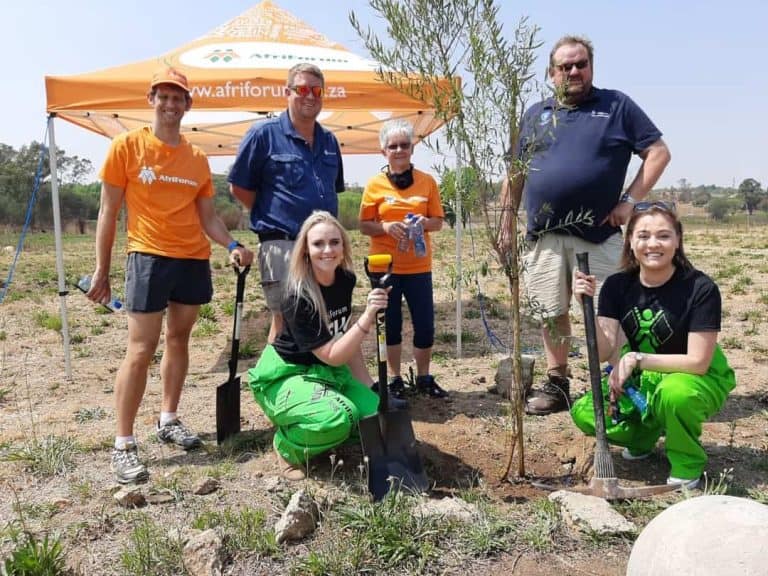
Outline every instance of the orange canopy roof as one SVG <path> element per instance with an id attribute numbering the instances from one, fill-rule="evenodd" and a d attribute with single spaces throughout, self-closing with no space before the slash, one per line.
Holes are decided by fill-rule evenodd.
<path id="1" fill-rule="evenodd" d="M 234 155 L 245 132 L 257 119 L 280 113 L 288 105 L 284 91 L 288 68 L 299 62 L 315 63 L 324 71 L 326 89 L 320 122 L 335 133 L 345 154 L 379 153 L 378 132 L 382 122 L 391 118 L 404 118 L 413 123 L 417 138 L 421 139 L 444 124 L 425 103 L 401 93 L 380 81 L 376 73 L 378 63 L 360 57 L 316 31 L 269 0 L 264 1 L 201 38 L 156 58 L 85 74 L 46 77 L 47 111 L 63 119 L 111 138 L 124 131 L 150 124 L 154 118 L 146 97 L 152 75 L 160 66 L 173 66 L 187 76 L 193 100 L 192 110 L 183 118 L 182 131 L 186 138 L 211 155 Z"/>

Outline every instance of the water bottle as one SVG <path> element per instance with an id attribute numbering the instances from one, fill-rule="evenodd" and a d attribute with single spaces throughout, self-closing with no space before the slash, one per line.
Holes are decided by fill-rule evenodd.
<path id="1" fill-rule="evenodd" d="M 398 252 L 408 252 L 410 244 L 411 231 L 410 220 L 410 213 L 404 218 L 404 222 L 406 227 L 406 234 L 402 238 L 398 240 L 397 246 Z"/>
<path id="2" fill-rule="evenodd" d="M 629 402 L 637 409 L 641 416 L 645 415 L 647 408 L 647 400 L 644 394 L 640 392 L 637 386 L 635 377 L 630 377 L 625 382 L 623 387 L 624 395 L 616 402 L 611 405 L 611 420 L 614 425 L 618 423 L 622 418 L 621 414 L 622 403 L 625 411 L 631 410 Z M 606 377 L 612 372 L 612 366 L 608 364 L 605 369 Z M 627 403 L 626 399 L 630 400 Z"/>
<path id="3" fill-rule="evenodd" d="M 85 275 L 79 279 L 76 285 L 83 293 L 87 293 L 90 290 L 91 286 L 92 277 L 89 275 Z M 121 309 L 123 305 L 121 301 L 117 298 L 113 298 L 110 302 L 105 304 L 103 302 L 102 304 L 105 308 L 111 312 L 115 312 Z"/>
<path id="4" fill-rule="evenodd" d="M 408 216 L 409 220 L 409 234 L 413 240 L 414 246 L 414 252 L 417 257 L 424 257 L 427 252 L 426 243 L 424 235 L 423 225 L 417 221 L 417 217 L 413 214 L 409 212 Z"/>
<path id="5" fill-rule="evenodd" d="M 624 390 L 625 394 L 629 397 L 635 407 L 640 413 L 642 415 L 644 415 L 647 409 L 647 399 L 634 385 L 625 383 Z"/>

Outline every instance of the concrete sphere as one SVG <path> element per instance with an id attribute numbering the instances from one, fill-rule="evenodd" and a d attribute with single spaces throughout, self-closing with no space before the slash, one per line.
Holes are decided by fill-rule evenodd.
<path id="1" fill-rule="evenodd" d="M 634 545 L 628 562 L 627 576 L 765 576 L 768 572 L 768 506 L 746 499 L 721 495 L 707 495 L 679 502 L 658 515 L 643 530 Z"/>

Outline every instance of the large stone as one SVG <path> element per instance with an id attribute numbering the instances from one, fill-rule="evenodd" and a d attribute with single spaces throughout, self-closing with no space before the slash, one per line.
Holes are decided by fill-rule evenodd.
<path id="1" fill-rule="evenodd" d="M 183 548 L 183 563 L 187 573 L 191 576 L 221 576 L 223 568 L 222 566 L 223 544 L 221 539 L 214 529 L 208 529 L 190 538 Z"/>
<path id="2" fill-rule="evenodd" d="M 512 357 L 508 356 L 500 357 L 497 371 L 494 378 L 495 382 L 495 387 L 491 390 L 506 398 L 510 398 L 510 388 L 517 390 L 522 390 L 525 394 L 521 392 L 521 396 L 526 394 L 533 384 L 535 356 L 531 355 L 522 354 L 521 362 L 522 380 L 522 386 L 518 386 L 514 381 L 512 366 Z"/>
<path id="3" fill-rule="evenodd" d="M 768 506 L 746 499 L 721 495 L 707 495 L 682 501 L 672 506 L 653 519 L 641 533 L 634 545 L 628 563 L 627 576 L 677 576 L 687 574 L 699 576 L 765 576 L 768 572 Z"/>
<path id="4" fill-rule="evenodd" d="M 274 526 L 277 542 L 291 541 L 300 540 L 315 530 L 317 520 L 319 516 L 319 512 L 316 503 L 308 493 L 304 490 L 299 490 L 292 496 L 281 517 Z"/>
<path id="5" fill-rule="evenodd" d="M 635 532 L 636 528 L 634 524 L 626 519 L 612 508 L 607 501 L 599 497 L 561 490 L 549 494 L 550 501 L 557 503 L 563 520 L 576 531 L 604 536 L 608 536 Z"/>

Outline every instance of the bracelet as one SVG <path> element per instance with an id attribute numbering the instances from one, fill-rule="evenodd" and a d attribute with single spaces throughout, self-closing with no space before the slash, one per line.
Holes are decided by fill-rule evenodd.
<path id="1" fill-rule="evenodd" d="M 361 331 L 366 335 L 370 334 L 370 329 L 366 330 L 360 323 L 358 319 L 355 324 L 360 330 Z"/>
<path id="2" fill-rule="evenodd" d="M 232 240 L 227 246 L 227 250 L 231 253 L 235 248 L 244 246 L 241 243 L 236 240 Z"/>

